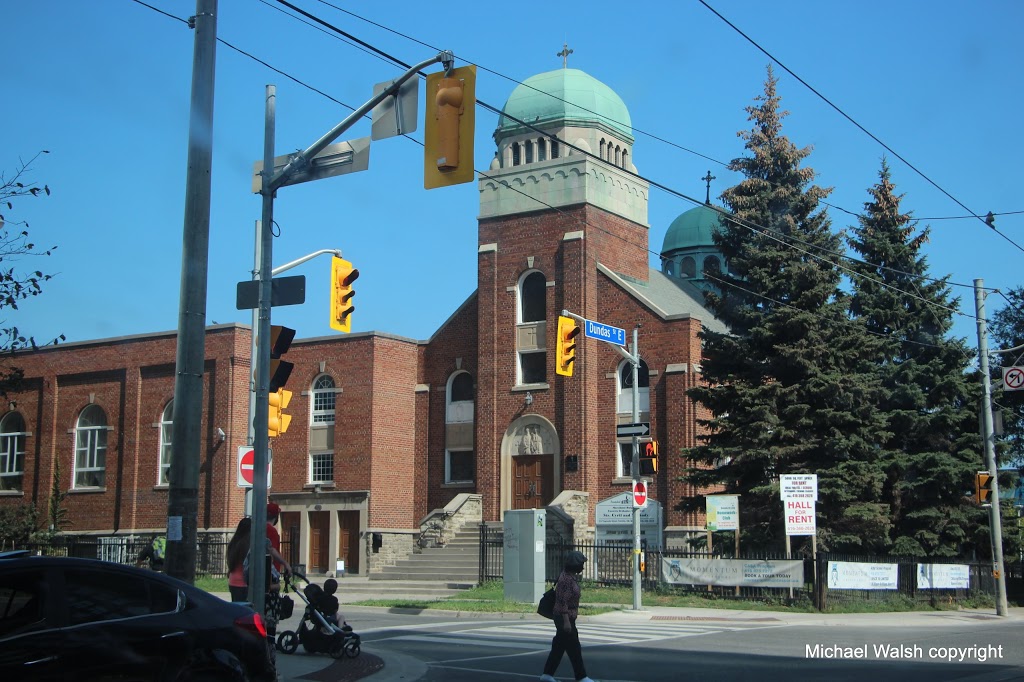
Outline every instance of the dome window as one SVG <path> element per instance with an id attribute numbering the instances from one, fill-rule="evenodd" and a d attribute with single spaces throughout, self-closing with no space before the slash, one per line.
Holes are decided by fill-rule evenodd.
<path id="1" fill-rule="evenodd" d="M 681 263 L 680 276 L 684 278 L 694 278 L 696 275 L 696 267 L 695 260 L 691 257 L 684 257 Z"/>
<path id="2" fill-rule="evenodd" d="M 551 139 L 550 144 L 551 158 L 554 159 L 559 158 L 559 145 L 556 139 Z"/>
<path id="3" fill-rule="evenodd" d="M 529 164 L 533 163 L 534 159 L 534 146 L 532 141 L 529 140 L 524 143 L 525 151 L 525 163 Z"/>
<path id="4" fill-rule="evenodd" d="M 714 256 L 707 256 L 704 260 L 703 269 L 706 274 L 714 276 L 720 274 L 720 263 L 718 258 Z"/>
<path id="5" fill-rule="evenodd" d="M 521 164 L 521 152 L 519 143 L 513 143 L 512 148 L 512 165 L 517 166 Z"/>
<path id="6" fill-rule="evenodd" d="M 547 156 L 546 151 L 546 141 L 542 138 L 538 138 L 537 142 L 538 154 L 538 161 L 545 161 Z"/>

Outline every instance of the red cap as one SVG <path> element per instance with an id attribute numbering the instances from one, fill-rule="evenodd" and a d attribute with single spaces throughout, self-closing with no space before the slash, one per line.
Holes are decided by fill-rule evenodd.
<path id="1" fill-rule="evenodd" d="M 279 516 L 281 510 L 278 504 L 271 502 L 267 504 L 267 518 Z"/>

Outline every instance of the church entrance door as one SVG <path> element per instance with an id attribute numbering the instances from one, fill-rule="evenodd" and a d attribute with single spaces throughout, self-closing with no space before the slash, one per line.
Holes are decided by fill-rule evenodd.
<path id="1" fill-rule="evenodd" d="M 550 455 L 520 455 L 513 457 L 513 509 L 533 509 L 545 507 L 552 500 L 553 494 L 553 462 L 554 458 Z"/>

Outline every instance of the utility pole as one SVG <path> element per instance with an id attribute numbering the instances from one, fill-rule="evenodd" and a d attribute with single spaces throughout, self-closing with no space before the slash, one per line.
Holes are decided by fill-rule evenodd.
<path id="1" fill-rule="evenodd" d="M 985 462 L 986 468 L 991 476 L 991 503 L 989 507 L 989 518 L 993 565 L 993 574 L 997 586 L 996 605 L 996 613 L 1000 616 L 1008 616 L 1008 608 L 1002 540 L 1001 517 L 998 481 L 998 470 L 995 455 L 993 420 L 991 404 L 991 385 L 989 371 L 986 323 L 984 301 L 985 296 L 982 279 L 974 279 L 980 372 L 983 384 L 982 419 Z"/>
<path id="2" fill-rule="evenodd" d="M 189 583 L 194 583 L 198 516 L 199 465 L 202 440 L 203 381 L 205 357 L 205 335 L 210 213 L 217 0 L 196 0 L 196 14 L 189 23 L 195 30 L 187 168 L 174 395 L 171 456 L 168 493 L 166 573 Z"/>

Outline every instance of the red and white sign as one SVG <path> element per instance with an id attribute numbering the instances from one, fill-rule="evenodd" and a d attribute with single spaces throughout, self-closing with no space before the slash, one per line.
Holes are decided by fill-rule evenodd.
<path id="1" fill-rule="evenodd" d="M 633 508 L 646 508 L 648 500 L 647 484 L 643 481 L 634 481 L 632 485 L 632 490 Z"/>
<path id="2" fill-rule="evenodd" d="M 252 487 L 254 474 L 254 450 L 252 446 L 240 446 L 238 450 L 237 483 L 238 487 Z M 267 466 L 267 487 L 270 489 L 272 473 L 272 453 L 269 453 L 269 460 Z"/>
<path id="3" fill-rule="evenodd" d="M 783 499 L 786 530 L 787 536 L 816 535 L 816 523 L 815 500 L 808 498 Z"/>
<path id="4" fill-rule="evenodd" d="M 1011 391 L 1024 390 L 1024 367 L 1020 366 L 1003 368 L 1003 389 L 1006 391 Z"/>

